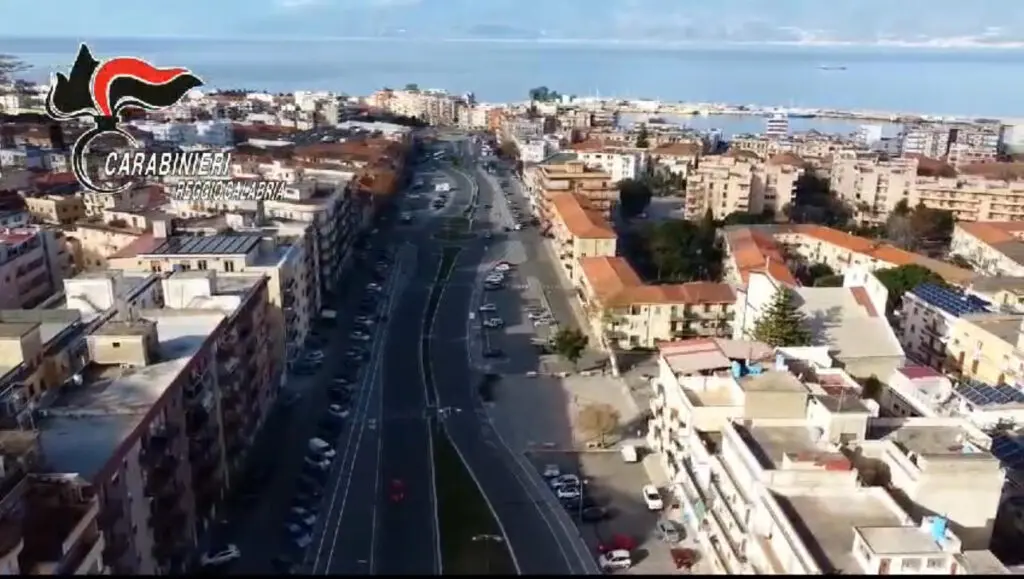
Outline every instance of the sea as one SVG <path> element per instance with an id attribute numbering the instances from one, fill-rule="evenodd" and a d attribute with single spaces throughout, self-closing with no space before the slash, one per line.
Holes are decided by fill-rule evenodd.
<path id="1" fill-rule="evenodd" d="M 532 87 L 545 86 L 564 94 L 693 102 L 825 108 L 1009 119 L 1024 118 L 1024 50 L 737 45 L 723 46 L 674 45 L 666 46 L 603 43 L 476 40 L 337 39 L 321 40 L 255 40 L 83 38 L 0 38 L 0 53 L 17 56 L 33 67 L 25 76 L 44 81 L 52 72 L 69 69 L 79 43 L 86 40 L 97 58 L 128 55 L 144 57 L 159 66 L 188 66 L 211 87 L 288 92 L 296 90 L 325 90 L 363 95 L 384 87 L 400 88 L 412 82 L 423 88 L 440 88 L 455 94 L 472 92 L 482 102 L 523 101 Z M 729 134 L 761 131 L 764 119 L 745 117 L 697 117 L 685 121 L 698 128 L 718 128 Z M 851 132 L 862 122 L 793 119 L 792 128 Z"/>

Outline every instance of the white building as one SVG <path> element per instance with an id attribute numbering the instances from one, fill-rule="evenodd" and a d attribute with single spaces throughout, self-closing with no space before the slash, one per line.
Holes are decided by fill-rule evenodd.
<path id="1" fill-rule="evenodd" d="M 883 127 L 880 125 L 871 124 L 869 125 L 861 125 L 858 129 L 855 136 L 855 140 L 860 144 L 867 147 L 873 147 L 883 139 Z"/>
<path id="2" fill-rule="evenodd" d="M 530 138 L 532 139 L 517 140 L 517 147 L 519 152 L 520 160 L 524 163 L 539 163 L 557 151 L 548 140 L 540 138 Z"/>
<path id="3" fill-rule="evenodd" d="M 789 120 L 787 116 L 783 115 L 774 115 L 766 119 L 765 124 L 764 136 L 771 138 L 779 138 L 786 137 L 789 132 Z"/>
<path id="4" fill-rule="evenodd" d="M 577 151 L 577 158 L 587 165 L 601 170 L 611 175 L 613 181 L 617 182 L 627 179 L 635 179 L 645 171 L 647 163 L 647 157 L 643 152 L 611 151 L 604 150 L 598 151 Z"/>
<path id="5" fill-rule="evenodd" d="M 186 147 L 198 146 L 217 147 L 227 147 L 233 145 L 233 132 L 232 123 L 225 121 L 209 121 L 164 123 L 145 121 L 140 121 L 132 124 L 137 128 L 153 135 L 155 141 Z"/>
<path id="6" fill-rule="evenodd" d="M 901 341 L 908 358 L 935 368 L 942 368 L 947 358 L 946 347 L 955 319 L 968 314 L 991 312 L 991 305 L 986 301 L 963 290 L 944 287 L 929 283 L 924 283 L 904 294 L 900 309 Z"/>
<path id="7" fill-rule="evenodd" d="M 760 361 L 772 355 L 764 345 L 748 342 L 698 339 L 670 344 L 661 349 L 659 376 L 655 379 L 648 439 L 668 473 L 686 525 L 705 549 L 704 555 L 717 574 L 965 574 L 980 571 L 974 561 L 993 559 L 973 551 L 986 548 L 1004 479 L 998 463 L 984 446 L 990 438 L 958 420 L 891 420 L 874 418 L 871 406 L 859 400 L 860 387 L 841 370 L 814 368 L 799 360 Z M 890 482 L 903 498 L 887 493 L 885 482 Z M 805 383 L 789 372 L 799 367 Z"/>

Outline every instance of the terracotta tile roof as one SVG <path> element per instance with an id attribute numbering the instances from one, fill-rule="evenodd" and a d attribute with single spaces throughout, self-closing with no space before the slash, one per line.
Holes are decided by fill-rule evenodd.
<path id="1" fill-rule="evenodd" d="M 607 145 L 604 141 L 596 139 L 590 139 L 579 143 L 573 144 L 570 148 L 575 151 L 586 152 L 593 152 L 600 151 L 607 147 Z"/>
<path id="2" fill-rule="evenodd" d="M 681 142 L 683 143 L 673 143 L 661 145 L 649 151 L 652 155 L 669 156 L 681 156 L 690 157 L 699 155 L 702 149 L 700 145 L 693 143 Z"/>
<path id="3" fill-rule="evenodd" d="M 623 257 L 586 257 L 580 260 L 582 274 L 593 292 L 596 300 L 604 307 L 620 307 L 632 305 L 655 304 L 710 304 L 731 303 L 735 302 L 735 294 L 731 287 L 726 284 L 702 282 L 666 285 L 646 285 Z"/>
<path id="4" fill-rule="evenodd" d="M 558 193 L 550 197 L 550 201 L 555 212 L 573 236 L 586 239 L 616 239 L 616 234 L 605 219 L 598 213 L 587 208 L 584 201 L 572 193 Z"/>
<path id="5" fill-rule="evenodd" d="M 1019 241 L 1019 239 L 1015 234 L 1020 234 L 1024 233 L 1024 222 L 960 222 L 956 226 L 986 244 L 993 245 L 1009 242 Z"/>
<path id="6" fill-rule="evenodd" d="M 748 283 L 750 273 L 755 272 L 765 272 L 778 282 L 790 287 L 798 286 L 798 282 L 787 266 L 785 260 L 774 239 L 770 234 L 749 228 L 735 228 L 726 230 L 725 236 L 730 252 L 735 263 L 740 277 L 744 284 Z"/>
<path id="7" fill-rule="evenodd" d="M 34 178 L 33 180 L 33 184 L 38 187 L 42 187 L 74 184 L 78 181 L 72 172 L 61 172 L 59 173 L 47 173 Z"/>
<path id="8" fill-rule="evenodd" d="M 991 179 L 995 179 L 1011 181 L 1024 178 L 1024 163 L 1018 162 L 990 162 L 988 163 L 977 163 L 960 166 L 958 169 L 959 174 L 968 175 L 979 176 Z"/>
<path id="9" fill-rule="evenodd" d="M 802 224 L 753 227 L 734 226 L 726 229 L 724 235 L 742 279 L 746 284 L 750 271 L 766 271 L 779 282 L 789 285 L 796 285 L 796 280 L 788 270 L 773 235 L 788 234 L 799 234 L 870 258 L 894 267 L 915 264 L 928 268 L 949 282 L 960 284 L 968 282 L 976 276 L 973 272 L 953 266 L 944 262 L 903 250 L 889 244 L 861 237 L 823 226 Z"/>
<path id="10" fill-rule="evenodd" d="M 772 165 L 788 165 L 798 167 L 802 167 L 806 164 L 803 158 L 793 153 L 783 153 L 772 156 L 769 160 L 768 163 Z"/>

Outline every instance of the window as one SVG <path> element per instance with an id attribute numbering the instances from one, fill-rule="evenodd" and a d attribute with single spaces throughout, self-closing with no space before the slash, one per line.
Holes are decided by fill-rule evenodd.
<path id="1" fill-rule="evenodd" d="M 230 261 L 226 261 L 223 263 L 224 271 L 227 272 L 233 272 L 235 271 L 234 262 Z"/>
<path id="2" fill-rule="evenodd" d="M 196 265 L 196 266 L 198 270 L 202 270 L 204 271 L 208 269 L 208 264 L 206 260 L 197 260 Z"/>
<path id="3" fill-rule="evenodd" d="M 903 558 L 901 561 L 901 570 L 905 571 L 910 570 L 920 570 L 922 561 L 918 558 Z"/>
<path id="4" fill-rule="evenodd" d="M 121 347 L 121 344 L 122 343 L 114 341 L 116 342 L 112 342 L 111 347 L 116 349 Z"/>
<path id="5" fill-rule="evenodd" d="M 929 558 L 926 562 L 927 569 L 942 569 L 945 565 L 945 558 Z"/>

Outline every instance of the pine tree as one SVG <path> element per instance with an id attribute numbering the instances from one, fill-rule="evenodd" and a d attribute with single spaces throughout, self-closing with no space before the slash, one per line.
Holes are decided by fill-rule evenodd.
<path id="1" fill-rule="evenodd" d="M 794 303 L 792 293 L 786 288 L 779 288 L 770 304 L 756 323 L 752 334 L 754 339 L 774 347 L 794 347 L 811 345 L 811 335 L 805 324 L 805 318 Z"/>

